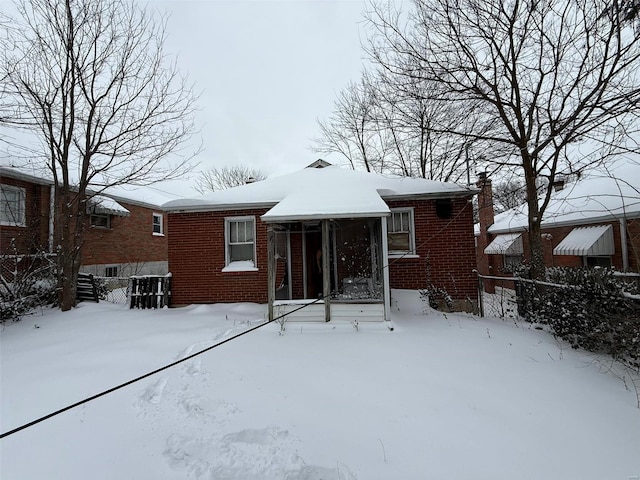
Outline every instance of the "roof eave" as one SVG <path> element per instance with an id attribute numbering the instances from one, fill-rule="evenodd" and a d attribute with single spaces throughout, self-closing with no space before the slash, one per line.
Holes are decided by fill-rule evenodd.
<path id="1" fill-rule="evenodd" d="M 274 207 L 279 202 L 274 202 L 266 203 L 262 202 L 260 203 L 239 203 L 196 205 L 178 206 L 172 207 L 163 205 L 162 209 L 169 213 L 197 213 L 221 211 L 259 209 L 265 208 L 269 209 Z"/>
<path id="2" fill-rule="evenodd" d="M 392 201 L 397 200 L 424 200 L 445 199 L 457 197 L 467 197 L 475 195 L 479 193 L 479 190 L 475 189 L 468 189 L 470 190 L 441 192 L 421 193 L 412 194 L 384 195 L 380 195 L 381 198 L 386 201 L 388 200 Z"/>
<path id="3" fill-rule="evenodd" d="M 390 211 L 380 211 L 378 212 L 369 212 L 355 213 L 351 212 L 324 214 L 309 214 L 287 215 L 278 215 L 274 216 L 270 215 L 262 215 L 261 218 L 265 223 L 282 223 L 331 219 L 344 219 L 367 218 L 380 218 L 390 216 Z"/>
<path id="4" fill-rule="evenodd" d="M 615 221 L 619 221 L 625 219 L 633 219 L 640 218 L 640 211 L 635 212 L 628 212 L 625 214 L 608 214 L 595 217 L 555 222 L 542 222 L 541 228 L 573 227 L 601 223 Z M 526 226 L 518 226 L 510 228 L 501 228 L 493 229 L 491 225 L 488 229 L 488 233 L 493 234 L 527 231 L 528 230 Z"/>

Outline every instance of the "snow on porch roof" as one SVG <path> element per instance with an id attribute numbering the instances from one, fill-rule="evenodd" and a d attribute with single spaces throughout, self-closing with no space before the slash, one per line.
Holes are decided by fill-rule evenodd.
<path id="1" fill-rule="evenodd" d="M 334 166 L 329 166 L 324 168 L 306 168 L 293 173 L 211 193 L 198 198 L 174 200 L 164 204 L 163 208 L 168 211 L 206 211 L 238 208 L 273 207 L 264 218 L 267 221 L 293 220 L 297 218 L 330 218 L 364 216 L 383 216 L 388 214 L 388 208 L 382 199 L 421 197 L 442 198 L 474 195 L 476 190 L 463 185 L 403 177 L 387 177 L 377 174 L 346 169 Z"/>
<path id="2" fill-rule="evenodd" d="M 291 221 L 299 221 L 309 219 L 376 217 L 388 216 L 390 212 L 389 208 L 376 191 L 355 185 L 351 188 L 339 188 L 329 191 L 323 191 L 315 189 L 293 192 L 287 196 L 280 202 L 261 217 L 264 222 Z"/>
<path id="3" fill-rule="evenodd" d="M 102 195 L 95 195 L 89 199 L 89 204 L 92 208 L 92 213 L 101 214 L 109 214 L 117 216 L 130 216 L 130 211 L 113 199 Z"/>

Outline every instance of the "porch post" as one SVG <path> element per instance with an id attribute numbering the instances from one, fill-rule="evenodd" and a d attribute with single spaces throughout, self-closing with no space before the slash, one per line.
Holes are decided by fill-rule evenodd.
<path id="1" fill-rule="evenodd" d="M 273 305 L 275 298 L 275 236 L 273 226 L 268 226 L 267 231 L 267 254 L 268 290 L 268 317 L 269 321 L 273 321 L 274 317 L 274 305 Z"/>
<path id="2" fill-rule="evenodd" d="M 330 305 L 330 300 L 331 286 L 330 279 L 331 275 L 330 266 L 330 249 L 329 220 L 327 219 L 322 220 L 322 263 L 323 285 L 323 297 L 325 308 L 325 321 L 328 322 L 331 320 Z"/>
<path id="3" fill-rule="evenodd" d="M 387 217 L 381 217 L 381 232 L 382 240 L 381 238 L 382 248 L 382 267 L 384 312 L 385 321 L 390 321 L 390 300 L 389 261 L 388 252 L 387 221 Z"/>

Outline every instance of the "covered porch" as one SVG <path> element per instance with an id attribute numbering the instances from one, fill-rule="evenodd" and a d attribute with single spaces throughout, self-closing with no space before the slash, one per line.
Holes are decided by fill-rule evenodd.
<path id="1" fill-rule="evenodd" d="M 266 213 L 262 218 L 268 225 L 267 243 L 268 251 L 268 308 L 270 320 L 285 314 L 287 321 L 306 322 L 353 321 L 360 322 L 381 322 L 389 320 L 390 293 L 387 263 L 387 225 L 388 207 L 382 202 L 384 207 L 365 215 L 346 218 L 331 218 L 318 214 L 300 218 L 290 214 L 288 219 Z"/>

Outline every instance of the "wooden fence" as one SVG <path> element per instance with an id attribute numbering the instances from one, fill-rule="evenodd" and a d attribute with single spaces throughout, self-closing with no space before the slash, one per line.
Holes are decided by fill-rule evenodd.
<path id="1" fill-rule="evenodd" d="M 171 274 L 159 275 L 135 276 L 130 278 L 130 309 L 137 308 L 143 309 L 154 308 L 162 308 L 170 305 L 171 289 Z"/>

